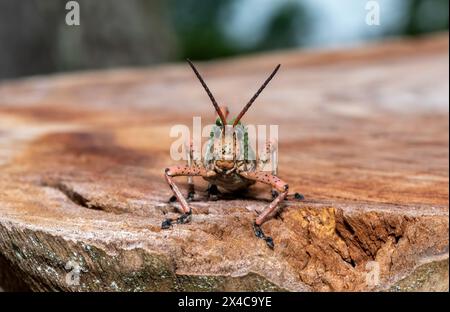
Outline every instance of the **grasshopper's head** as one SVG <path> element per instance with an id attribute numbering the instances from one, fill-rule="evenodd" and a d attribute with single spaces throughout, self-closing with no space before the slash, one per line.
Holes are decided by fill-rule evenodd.
<path id="1" fill-rule="evenodd" d="M 233 127 L 233 119 L 224 126 L 218 116 L 214 125 L 211 134 L 213 152 L 214 166 L 215 170 L 220 173 L 223 172 L 232 172 L 236 169 L 237 161 L 243 159 L 243 145 L 245 129 L 241 123 Z M 224 113 L 226 119 L 228 115 L 228 110 L 225 106 L 220 108 Z"/>
<path id="2" fill-rule="evenodd" d="M 237 117 L 228 122 L 227 118 L 229 114 L 228 108 L 225 106 L 219 106 L 211 92 L 192 62 L 187 60 L 194 72 L 210 98 L 218 116 L 216 122 L 215 128 L 212 133 L 212 137 L 215 147 L 214 151 L 215 167 L 218 172 L 233 172 L 236 168 L 237 155 L 241 154 L 242 144 L 240 144 L 244 138 L 243 135 L 245 129 L 240 122 L 241 119 L 259 95 L 267 85 L 277 72 L 281 65 L 277 65 L 274 70 L 250 100 L 244 107 Z"/>

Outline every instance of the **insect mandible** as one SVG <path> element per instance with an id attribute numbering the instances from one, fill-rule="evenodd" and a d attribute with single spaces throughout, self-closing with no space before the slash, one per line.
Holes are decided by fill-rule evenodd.
<path id="1" fill-rule="evenodd" d="M 187 150 L 187 164 L 183 166 L 173 166 L 165 169 L 165 178 L 174 194 L 171 198 L 171 202 L 178 200 L 183 214 L 175 219 L 167 219 L 162 222 L 161 229 L 169 229 L 174 222 L 181 224 L 190 222 L 192 211 L 188 203 L 194 198 L 195 191 L 192 177 L 198 176 L 209 182 L 208 191 L 209 198 L 216 199 L 220 192 L 218 187 L 228 191 L 235 192 L 244 191 L 257 182 L 272 186 L 272 201 L 255 219 L 253 223 L 253 229 L 256 236 L 264 240 L 270 248 L 274 248 L 274 243 L 272 238 L 264 234 L 261 225 L 270 218 L 272 214 L 283 200 L 287 199 L 289 187 L 287 183 L 277 177 L 277 166 L 276 161 L 270 172 L 260 170 L 261 159 L 256 160 L 255 154 L 248 142 L 248 133 L 245 126 L 240 121 L 241 119 L 256 99 L 276 74 L 281 65 L 277 66 L 242 110 L 236 118 L 228 120 L 229 110 L 224 106 L 219 106 L 211 92 L 193 63 L 187 60 L 209 97 L 218 116 L 216 122 L 211 131 L 210 137 L 205 154 L 202 159 L 194 159 L 194 153 L 192 143 Z M 188 180 L 188 194 L 186 199 L 182 194 L 180 190 L 172 179 L 178 176 L 186 176 Z M 277 149 L 272 142 L 267 144 L 266 150 L 270 153 L 273 161 L 277 156 Z M 304 196 L 295 192 L 294 197 L 300 200 Z"/>

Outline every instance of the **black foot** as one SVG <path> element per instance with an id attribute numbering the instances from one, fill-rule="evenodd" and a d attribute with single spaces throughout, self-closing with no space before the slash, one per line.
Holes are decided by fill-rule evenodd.
<path id="1" fill-rule="evenodd" d="M 295 199 L 299 200 L 303 200 L 305 199 L 304 195 L 299 193 L 295 193 L 294 196 Z"/>
<path id="2" fill-rule="evenodd" d="M 254 232 L 256 236 L 257 237 L 264 240 L 269 248 L 272 249 L 274 248 L 274 243 L 272 238 L 268 236 L 265 235 L 260 226 L 255 223 L 253 225 Z"/>
<path id="3" fill-rule="evenodd" d="M 217 201 L 218 199 L 219 194 L 220 196 L 220 191 L 218 189 L 216 185 L 212 184 L 207 188 L 208 196 L 209 200 L 213 201 Z"/>
<path id="4" fill-rule="evenodd" d="M 173 222 L 176 222 L 178 224 L 184 224 L 189 222 L 192 212 L 188 212 L 190 213 L 185 213 L 176 219 L 167 219 L 162 222 L 161 229 L 169 229 L 173 224 Z"/>
<path id="5" fill-rule="evenodd" d="M 177 197 L 174 195 L 172 195 L 169 200 L 169 204 L 170 203 L 177 201 Z"/>
<path id="6" fill-rule="evenodd" d="M 190 220 L 191 215 L 192 213 L 190 212 L 188 213 L 186 213 L 182 214 L 178 219 L 177 217 L 176 223 L 179 224 L 184 224 L 189 222 Z"/>
<path id="7" fill-rule="evenodd" d="M 266 236 L 265 240 L 267 245 L 270 249 L 274 249 L 274 243 L 272 238 L 267 236 Z"/>
<path id="8" fill-rule="evenodd" d="M 169 229 L 172 225 L 172 220 L 170 219 L 166 219 L 166 220 L 162 222 L 161 229 Z"/>

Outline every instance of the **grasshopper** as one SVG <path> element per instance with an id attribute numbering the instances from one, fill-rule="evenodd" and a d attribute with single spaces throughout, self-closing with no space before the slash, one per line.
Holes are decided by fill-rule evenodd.
<path id="1" fill-rule="evenodd" d="M 194 72 L 210 99 L 218 116 L 215 124 L 212 128 L 205 154 L 202 159 L 194 159 L 194 151 L 191 143 L 187 149 L 187 164 L 183 166 L 173 166 L 165 169 L 165 178 L 174 194 L 169 201 L 179 201 L 183 215 L 175 219 L 167 219 L 162 222 L 161 229 L 169 229 L 174 222 L 181 224 L 189 222 L 192 215 L 192 211 L 188 203 L 194 198 L 195 192 L 192 177 L 198 176 L 209 182 L 208 191 L 209 198 L 216 199 L 220 193 L 218 187 L 233 192 L 240 192 L 244 191 L 257 182 L 269 185 L 272 189 L 272 202 L 254 219 L 253 228 L 256 237 L 263 239 L 270 248 L 274 248 L 274 243 L 272 238 L 264 234 L 261 225 L 268 220 L 282 200 L 287 199 L 289 186 L 286 182 L 277 177 L 277 164 L 273 165 L 270 172 L 260 170 L 262 160 L 257 161 L 254 152 L 248 144 L 248 134 L 245 127 L 240 121 L 252 104 L 276 74 L 281 65 L 279 64 L 245 106 L 236 118 L 228 120 L 229 110 L 224 106 L 219 106 L 199 72 L 191 61 L 186 60 Z M 186 176 L 188 181 L 188 194 L 186 199 L 172 179 L 178 176 Z M 273 161 L 277 156 L 277 149 L 273 143 L 267 143 L 266 151 L 270 153 Z M 303 199 L 303 195 L 295 193 L 295 199 Z"/>

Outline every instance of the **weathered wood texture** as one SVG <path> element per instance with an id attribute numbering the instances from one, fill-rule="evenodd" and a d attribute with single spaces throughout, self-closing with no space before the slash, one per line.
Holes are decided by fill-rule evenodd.
<path id="1" fill-rule="evenodd" d="M 279 176 L 289 182 L 291 190 L 303 193 L 307 199 L 302 202 L 287 202 L 279 217 L 264 224 L 263 229 L 275 239 L 275 249 L 271 250 L 253 234 L 251 223 L 257 211 L 266 206 L 270 197 L 268 187 L 257 186 L 244 199 L 205 201 L 205 183 L 196 179 L 199 191 L 193 204 L 194 214 L 191 224 L 177 225 L 169 230 L 160 230 L 161 221 L 168 215 L 176 215 L 174 206 L 166 202 L 171 193 L 163 178 L 164 167 L 176 163 L 169 158 L 169 128 L 175 124 L 192 124 L 192 116 L 202 116 L 204 122 L 214 120 L 212 106 L 187 64 L 166 65 L 147 69 L 125 69 L 28 78 L 0 83 L 0 286 L 9 289 L 57 290 L 368 290 L 448 289 L 448 264 L 436 261 L 447 258 L 448 248 L 449 153 L 448 76 L 448 34 L 414 41 L 395 41 L 342 51 L 322 52 L 282 52 L 200 64 L 199 68 L 219 102 L 228 105 L 233 113 L 237 113 L 277 63 L 283 63 L 280 72 L 244 118 L 246 123 L 280 125 L 279 145 L 280 151 Z M 82 267 L 79 286 L 68 284 L 66 278 L 73 270 L 64 266 L 71 260 Z M 379 268 L 379 284 L 367 282 L 373 274 Z M 186 179 L 178 179 L 184 188 Z"/>

